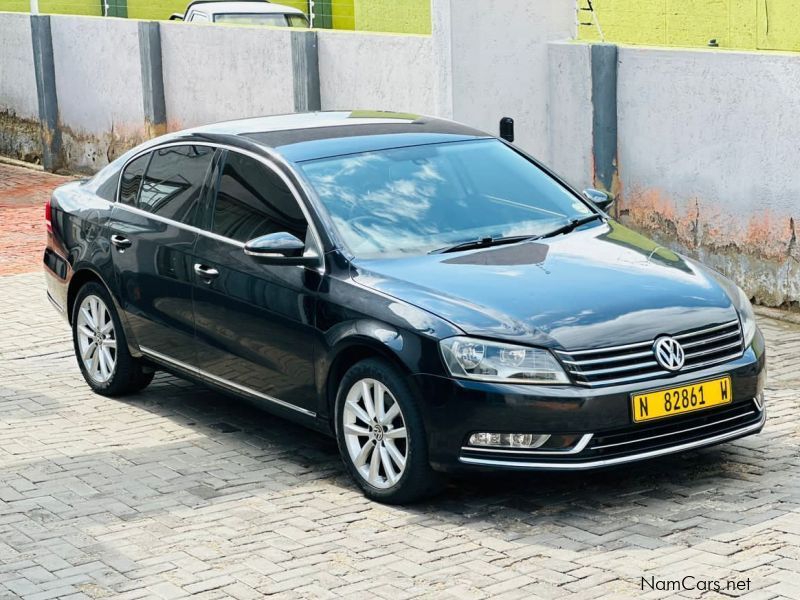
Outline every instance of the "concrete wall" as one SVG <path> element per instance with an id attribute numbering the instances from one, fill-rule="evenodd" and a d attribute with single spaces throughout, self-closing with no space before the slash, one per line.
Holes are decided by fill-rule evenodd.
<path id="1" fill-rule="evenodd" d="M 145 139 L 141 70 L 138 34 L 138 24 L 134 21 L 64 16 L 50 18 L 56 79 L 56 88 L 65 162 L 77 170 L 90 171 L 96 170 Z"/>
<path id="2" fill-rule="evenodd" d="M 318 43 L 321 105 L 323 110 L 356 108 L 390 110 L 412 113 L 439 114 L 443 109 L 437 105 L 437 88 L 444 83 L 436 80 L 434 46 L 430 36 L 375 34 L 319 30 L 317 34 Z"/>
<path id="3" fill-rule="evenodd" d="M 592 135 L 593 131 L 591 49 L 590 45 L 576 45 L 570 42 L 554 42 L 548 46 L 548 146 L 547 155 L 549 165 L 579 191 L 593 185 Z"/>
<path id="4" fill-rule="evenodd" d="M 618 94 L 619 161 L 622 195 L 621 207 L 627 220 L 674 248 L 687 251 L 734 278 L 760 302 L 772 305 L 800 301 L 800 245 L 796 239 L 800 221 L 800 172 L 797 168 L 800 131 L 800 63 L 796 55 L 653 49 L 622 47 L 619 52 Z"/>
<path id="5" fill-rule="evenodd" d="M 487 3 L 450 0 L 452 58 L 453 118 L 491 132 L 496 132 L 500 117 L 509 116 L 515 118 L 517 142 L 536 156 L 545 160 L 549 159 L 548 135 L 548 41 L 573 38 L 575 33 L 575 7 L 573 2 L 545 0 L 507 0 L 502 3 L 502 10 L 487 7 Z"/>
<path id="6" fill-rule="evenodd" d="M 168 129 L 173 130 L 219 121 L 249 116 L 289 113 L 295 110 L 293 83 L 292 43 L 290 31 L 239 27 L 234 28 L 180 23 L 161 23 L 162 58 Z"/>
<path id="7" fill-rule="evenodd" d="M 38 106 L 33 56 L 30 17 L 25 14 L 6 14 L 0 21 L 0 153 L 15 158 L 37 162 L 41 161 L 41 147 Z"/>

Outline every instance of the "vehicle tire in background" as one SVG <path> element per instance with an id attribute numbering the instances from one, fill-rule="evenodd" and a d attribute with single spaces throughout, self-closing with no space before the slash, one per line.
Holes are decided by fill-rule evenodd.
<path id="1" fill-rule="evenodd" d="M 425 431 L 417 397 L 400 373 L 385 360 L 367 359 L 356 364 L 347 371 L 339 385 L 335 410 L 337 442 L 346 467 L 368 498 L 385 503 L 400 504 L 416 501 L 440 491 L 443 486 L 443 476 L 430 468 Z"/>
<path id="2" fill-rule="evenodd" d="M 117 396 L 132 393 L 145 388 L 152 381 L 154 374 L 153 368 L 131 355 L 128 349 L 125 334 L 114 304 L 107 290 L 98 282 L 88 282 L 80 289 L 74 302 L 72 318 L 73 343 L 77 360 L 83 376 L 90 387 L 97 393 L 108 396 Z"/>

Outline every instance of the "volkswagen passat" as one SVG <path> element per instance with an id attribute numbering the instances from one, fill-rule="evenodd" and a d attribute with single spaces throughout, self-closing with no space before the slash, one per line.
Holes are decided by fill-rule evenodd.
<path id="1" fill-rule="evenodd" d="M 463 469 L 578 470 L 622 464 L 727 441 L 760 431 L 764 423 L 765 349 L 747 296 L 726 278 L 623 227 L 605 212 L 611 200 L 599 191 L 575 192 L 544 166 L 501 139 L 450 121 L 391 113 L 334 112 L 250 119 L 209 126 L 160 137 L 129 151 L 91 179 L 58 187 L 46 208 L 48 242 L 44 257 L 49 299 L 71 324 L 77 361 L 89 387 L 110 397 L 142 390 L 159 368 L 256 402 L 275 413 L 336 436 L 347 470 L 370 498 L 388 502 L 409 502 L 439 488 L 443 473 Z"/>

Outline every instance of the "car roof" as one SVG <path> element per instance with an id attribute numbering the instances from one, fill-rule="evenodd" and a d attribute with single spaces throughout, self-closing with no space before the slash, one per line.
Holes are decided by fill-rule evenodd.
<path id="1" fill-rule="evenodd" d="M 224 122 L 192 129 L 184 133 L 202 137 L 224 136 L 229 140 L 233 137 L 270 149 L 293 163 L 329 157 L 391 148 L 492 137 L 486 133 L 446 119 L 414 114 L 380 111 L 355 110 L 351 111 L 329 111 L 261 117 Z"/>
<path id="2" fill-rule="evenodd" d="M 304 15 L 303 11 L 293 7 L 277 4 L 273 4 L 264 0 L 224 1 L 195 0 L 187 6 L 186 12 L 193 8 L 211 14 L 243 13 L 280 14 L 291 14 Z"/>

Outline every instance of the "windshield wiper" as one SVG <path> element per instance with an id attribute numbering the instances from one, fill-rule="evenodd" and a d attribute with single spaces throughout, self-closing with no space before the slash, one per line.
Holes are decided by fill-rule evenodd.
<path id="1" fill-rule="evenodd" d="M 506 244 L 514 243 L 533 238 L 529 235 L 521 235 L 517 236 L 495 237 L 489 236 L 472 240 L 461 242 L 448 246 L 430 251 L 428 254 L 434 254 L 447 253 L 473 249 L 484 248 Z"/>
<path id="2" fill-rule="evenodd" d="M 528 239 L 540 239 L 547 238 L 562 234 L 568 233 L 581 226 L 592 221 L 604 218 L 602 214 L 594 213 L 585 217 L 572 219 L 564 225 L 547 233 L 539 235 Z"/>
<path id="3" fill-rule="evenodd" d="M 570 232 L 576 228 L 598 219 L 603 219 L 603 215 L 598 213 L 594 213 L 585 217 L 572 219 L 566 224 L 552 231 L 538 235 L 525 235 L 498 237 L 493 237 L 489 236 L 459 243 L 430 251 L 429 254 L 436 254 L 483 248 L 526 241 L 531 241 L 555 236 L 561 234 Z"/>

